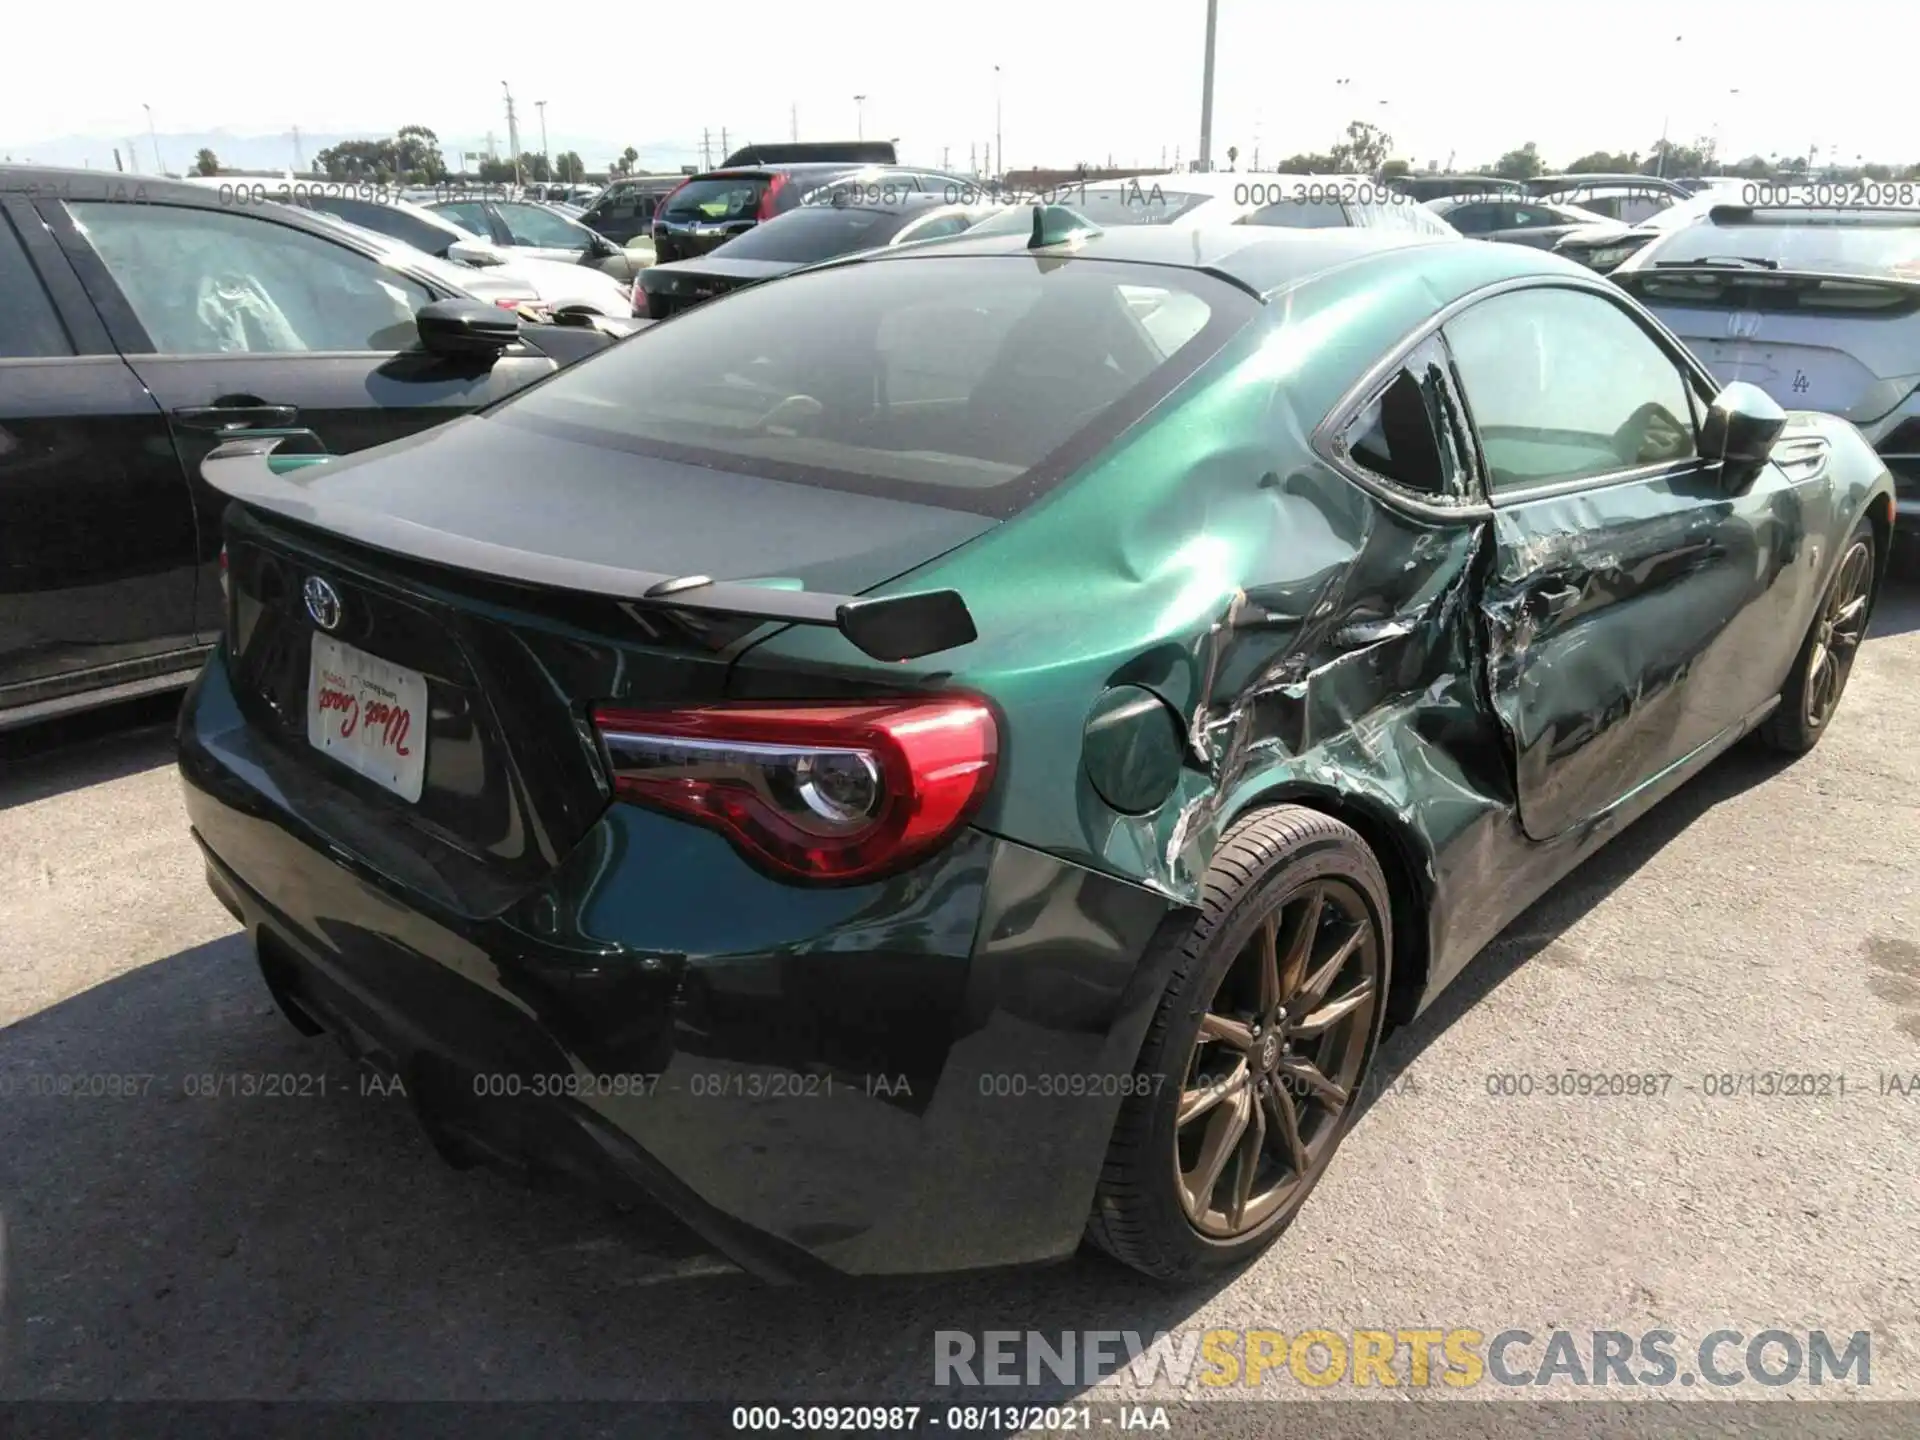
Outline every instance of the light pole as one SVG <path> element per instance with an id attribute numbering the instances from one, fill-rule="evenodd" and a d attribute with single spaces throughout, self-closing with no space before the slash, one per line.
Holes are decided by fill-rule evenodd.
<path id="1" fill-rule="evenodd" d="M 546 100 L 538 100 L 534 103 L 539 114 L 540 128 L 542 143 L 542 158 L 545 163 L 548 173 L 548 179 L 552 178 L 552 164 L 548 146 L 547 131 L 545 121 L 545 109 L 547 104 Z"/>
<path id="2" fill-rule="evenodd" d="M 520 156 L 521 152 L 517 128 L 517 118 L 513 99 L 508 82 L 503 79 L 502 84 L 506 102 L 509 146 L 512 153 L 516 187 L 524 186 L 524 174 Z"/>
<path id="3" fill-rule="evenodd" d="M 1664 169 L 1668 154 L 1668 139 L 1670 124 L 1670 112 L 1664 116 L 1656 170 L 1656 176 L 1664 179 Z M 1683 41 L 1684 36 L 1676 35 L 1674 39 L 1676 47 Z"/>
<path id="4" fill-rule="evenodd" d="M 853 97 L 857 108 L 857 139 L 864 140 L 864 105 L 867 98 L 866 94 L 857 94 Z"/>
<path id="5" fill-rule="evenodd" d="M 1203 68 L 1203 88 L 1198 168 L 1202 173 L 1211 172 L 1211 152 L 1215 50 L 1217 15 L 1217 0 L 1208 0 L 1207 8 Z"/>
<path id="6" fill-rule="evenodd" d="M 996 116 L 994 154 L 999 163 L 999 174 L 1005 174 L 1002 128 L 1002 71 L 999 63 L 993 66 L 995 79 L 995 112 Z"/>
<path id="7" fill-rule="evenodd" d="M 143 102 L 143 109 L 146 113 L 149 124 L 149 131 L 158 174 L 164 177 L 166 172 L 159 148 L 153 114 L 150 105 Z"/>

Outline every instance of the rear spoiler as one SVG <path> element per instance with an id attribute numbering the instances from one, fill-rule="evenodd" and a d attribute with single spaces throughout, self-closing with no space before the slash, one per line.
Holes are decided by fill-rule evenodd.
<path id="1" fill-rule="evenodd" d="M 323 514 L 307 491 L 330 456 L 277 454 L 287 434 L 230 439 L 217 446 L 201 464 L 202 479 L 219 494 L 261 511 L 320 528 L 374 548 L 486 576 L 666 608 L 835 628 L 866 655 L 881 661 L 908 661 L 962 646 L 978 638 L 975 622 L 958 591 L 941 590 L 868 598 L 780 588 L 750 581 L 716 581 L 704 575 L 676 575 L 584 562 L 496 544 L 330 501 Z"/>

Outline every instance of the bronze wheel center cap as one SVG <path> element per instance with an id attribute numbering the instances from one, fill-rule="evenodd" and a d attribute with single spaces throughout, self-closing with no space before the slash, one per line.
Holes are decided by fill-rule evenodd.
<path id="1" fill-rule="evenodd" d="M 1272 1070 L 1276 1066 L 1281 1054 L 1282 1042 L 1277 1034 L 1270 1033 L 1261 1040 L 1258 1050 L 1258 1064 L 1262 1070 Z"/>

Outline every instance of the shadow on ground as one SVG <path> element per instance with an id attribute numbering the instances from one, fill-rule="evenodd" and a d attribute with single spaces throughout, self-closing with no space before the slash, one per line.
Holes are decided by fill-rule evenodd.
<path id="1" fill-rule="evenodd" d="M 455 1173 L 438 1161 L 401 1098 L 374 1092 L 327 1042 L 301 1040 L 271 1007 L 243 939 L 236 935 L 171 956 L 0 1031 L 0 1398 L 833 1399 L 931 1396 L 936 1330 L 1168 1330 L 1182 1323 L 1213 1291 L 1170 1294 L 1092 1256 L 1054 1267 L 955 1279 L 777 1290 L 721 1265 L 671 1219 L 651 1211 L 620 1212 L 573 1190 L 526 1191 L 486 1172 Z M 1743 745 L 1641 820 L 1511 925 L 1425 1016 L 1390 1038 L 1380 1061 L 1389 1082 L 1461 1016 L 1710 808 L 1777 773 L 1779 763 Z M 11 802 L 151 766 L 168 744 L 151 724 L 39 758 L 7 782 Z M 1920 592 L 1902 586 L 1880 608 L 1875 635 L 1920 628 Z M 1045 1403 L 1077 1394 L 1077 1387 L 1049 1385 L 963 1397 Z M 235 1094 L 234 1076 L 278 1093 Z M 81 1079 L 81 1093 L 59 1094 L 61 1076 Z"/>

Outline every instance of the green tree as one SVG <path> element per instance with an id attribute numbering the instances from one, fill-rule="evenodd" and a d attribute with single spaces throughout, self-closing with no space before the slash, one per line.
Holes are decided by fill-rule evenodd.
<path id="1" fill-rule="evenodd" d="M 510 183 L 515 179 L 514 167 L 511 161 L 493 158 L 480 161 L 476 174 L 478 180 L 484 183 Z"/>
<path id="2" fill-rule="evenodd" d="M 1753 179 L 1765 179 L 1773 173 L 1774 165 L 1765 157 L 1754 153 L 1727 168 L 1727 174 Z"/>
<path id="3" fill-rule="evenodd" d="M 1545 167 L 1538 153 L 1536 143 L 1528 140 L 1523 146 L 1505 153 L 1487 172 L 1495 177 L 1524 181 L 1544 173 Z"/>
<path id="4" fill-rule="evenodd" d="M 637 150 L 630 145 L 623 150 L 620 159 L 620 174 L 630 174 L 634 173 L 639 158 Z"/>
<path id="5" fill-rule="evenodd" d="M 547 157 L 531 152 L 523 152 L 520 158 L 520 168 L 528 182 L 544 183 L 552 178 Z"/>
<path id="6" fill-rule="evenodd" d="M 391 144 L 391 164 L 409 183 L 434 184 L 446 178 L 449 172 L 436 134 L 431 128 L 421 125 L 409 125 L 399 128 Z"/>
<path id="7" fill-rule="evenodd" d="M 1684 145 L 1665 140 L 1657 141 L 1639 168 L 1641 173 L 1673 178 L 1706 174 L 1711 167 L 1711 144 Z"/>
<path id="8" fill-rule="evenodd" d="M 1333 154 L 1308 152 L 1293 155 L 1279 162 L 1275 173 L 1286 174 L 1324 174 L 1333 173 L 1343 168 Z"/>
<path id="9" fill-rule="evenodd" d="M 555 158 L 555 168 L 557 175 L 561 180 L 576 183 L 580 182 L 585 177 L 585 166 L 581 156 L 575 151 L 568 151 Z"/>
<path id="10" fill-rule="evenodd" d="M 1641 158 L 1638 152 L 1614 152 L 1594 151 L 1578 158 L 1565 167 L 1565 174 L 1623 174 L 1638 173 L 1641 165 Z"/>
<path id="11" fill-rule="evenodd" d="M 204 176 L 216 176 L 219 172 L 219 163 L 216 155 L 211 149 L 202 148 L 197 153 L 194 165 L 195 173 Z"/>
<path id="12" fill-rule="evenodd" d="M 347 140 L 319 152 L 314 161 L 316 167 L 331 180 L 363 180 L 390 181 L 394 175 L 392 140 Z"/>
<path id="13" fill-rule="evenodd" d="M 1382 164 L 1379 171 L 1380 178 L 1384 180 L 1406 176 L 1411 172 L 1411 165 L 1407 160 L 1399 159 L 1389 159 Z"/>
<path id="14" fill-rule="evenodd" d="M 1331 157 L 1335 162 L 1333 169 L 1339 172 L 1372 174 L 1383 164 L 1391 153 L 1392 137 L 1377 127 L 1361 120 L 1353 120 L 1347 127 L 1345 138 L 1333 147 Z"/>

